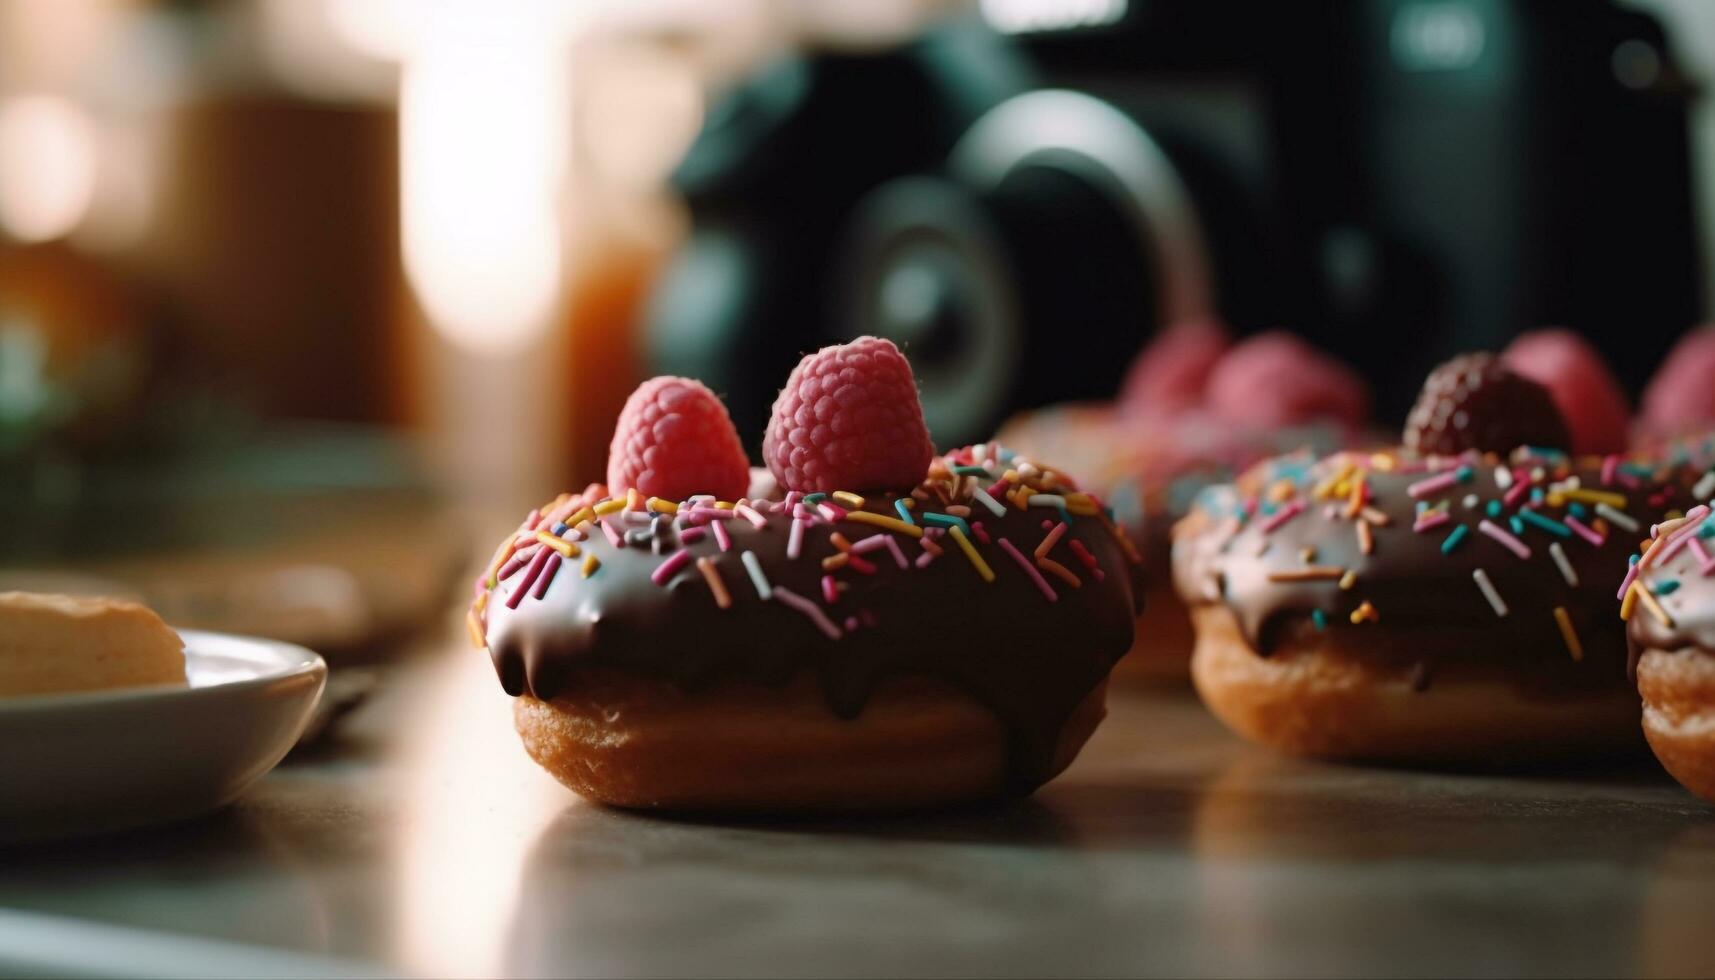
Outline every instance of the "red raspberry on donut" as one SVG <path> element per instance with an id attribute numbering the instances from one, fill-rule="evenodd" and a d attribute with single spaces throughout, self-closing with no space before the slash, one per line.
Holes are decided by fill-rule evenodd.
<path id="1" fill-rule="evenodd" d="M 1715 376 L 1715 327 L 1705 327 L 1688 332 L 1671 350 L 1644 390 L 1641 406 L 1641 421 L 1647 433 L 1657 436 L 1683 436 L 1715 423 L 1715 385 L 1710 382 Z"/>
<path id="2" fill-rule="evenodd" d="M 1159 332 L 1137 356 L 1128 370 L 1119 400 L 1119 408 L 1125 415 L 1141 418 L 1167 418 L 1202 406 L 1211 373 L 1231 343 L 1225 327 L 1212 320 L 1190 320 L 1170 325 Z"/>
<path id="3" fill-rule="evenodd" d="M 1236 423 L 1268 427 L 1283 427 L 1321 421 L 1341 423 L 1354 430 L 1363 424 L 1369 414 L 1369 389 L 1358 374 L 1286 331 L 1269 331 L 1249 338 L 1228 351 L 1212 371 L 1208 384 L 1208 407 L 1217 417 Z"/>
<path id="4" fill-rule="evenodd" d="M 1547 389 L 1511 370 L 1493 353 L 1481 352 L 1456 357 L 1431 371 L 1408 418 L 1404 434 L 1405 447 L 1420 454 L 1455 455 L 1468 450 L 1503 453 L 1523 445 L 1568 450 L 1570 441 L 1565 423 Z"/>
<path id="5" fill-rule="evenodd" d="M 1501 355 L 1502 361 L 1517 373 L 1546 387 L 1568 426 L 1574 454 L 1608 454 L 1626 451 L 1631 414 L 1625 395 L 1600 355 L 1588 342 L 1570 330 L 1557 328 L 1526 332 L 1514 340 Z"/>
<path id="6" fill-rule="evenodd" d="M 847 344 L 828 347 L 802 358 L 775 401 L 762 448 L 765 461 L 784 489 L 804 492 L 831 492 L 836 490 L 909 489 L 924 479 L 934 453 L 911 368 L 903 354 L 888 340 L 865 335 Z"/>
<path id="7" fill-rule="evenodd" d="M 610 447 L 607 481 L 611 493 L 620 494 L 633 487 L 643 496 L 654 496 L 676 502 L 697 494 L 712 494 L 721 499 L 736 500 L 745 495 L 749 484 L 749 462 L 729 415 L 717 396 L 700 382 L 687 378 L 664 376 L 647 380 L 633 392 L 622 409 Z"/>

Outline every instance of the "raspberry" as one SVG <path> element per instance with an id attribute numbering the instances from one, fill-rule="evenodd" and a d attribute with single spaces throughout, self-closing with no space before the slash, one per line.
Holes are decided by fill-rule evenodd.
<path id="1" fill-rule="evenodd" d="M 1202 406 L 1210 374 L 1230 343 L 1226 330 L 1216 322 L 1208 320 L 1192 320 L 1171 325 L 1158 333 L 1133 361 L 1127 373 L 1118 403 L 1123 414 L 1140 418 L 1168 418 Z"/>
<path id="2" fill-rule="evenodd" d="M 1649 433 L 1658 436 L 1684 436 L 1715 422 L 1715 386 L 1710 380 L 1715 374 L 1715 328 L 1706 327 L 1688 332 L 1668 354 L 1644 390 L 1642 405 L 1643 428 Z"/>
<path id="3" fill-rule="evenodd" d="M 1284 331 L 1269 331 L 1250 338 L 1230 350 L 1213 369 L 1208 382 L 1208 405 L 1216 416 L 1227 421 L 1266 428 L 1283 427 L 1321 421 L 1336 422 L 1353 429 L 1363 425 L 1369 414 L 1369 391 L 1364 381 L 1347 367 L 1321 353 L 1297 337 Z"/>
<path id="4" fill-rule="evenodd" d="M 802 358 L 776 399 L 763 444 L 763 457 L 783 488 L 805 492 L 831 492 L 837 490 L 906 490 L 923 481 L 934 453 L 912 372 L 903 354 L 888 340 L 866 336 L 843 345 L 828 347 Z"/>
<path id="5" fill-rule="evenodd" d="M 746 493 L 749 482 L 748 460 L 727 411 L 715 394 L 695 379 L 665 376 L 646 381 L 629 396 L 618 421 L 610 447 L 607 480 L 610 491 L 617 496 L 634 487 L 641 494 L 678 502 L 696 494 L 712 494 L 721 499 L 737 500 Z"/>
<path id="6" fill-rule="evenodd" d="M 1567 449 L 1570 441 L 1565 423 L 1546 388 L 1513 372 L 1494 355 L 1486 352 L 1461 355 L 1432 370 L 1407 420 L 1404 436 L 1405 447 L 1421 454 L 1454 455 L 1468 450 L 1507 452 L 1521 445 Z"/>
<path id="7" fill-rule="evenodd" d="M 1546 329 L 1524 333 L 1513 341 L 1500 356 L 1503 362 L 1517 373 L 1546 387 L 1569 428 L 1572 452 L 1583 454 L 1623 453 L 1628 445 L 1630 411 L 1624 393 L 1597 351 L 1581 337 L 1567 329 Z"/>

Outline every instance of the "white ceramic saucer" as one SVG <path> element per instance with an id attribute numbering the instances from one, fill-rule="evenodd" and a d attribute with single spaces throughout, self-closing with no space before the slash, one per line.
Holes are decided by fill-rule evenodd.
<path id="1" fill-rule="evenodd" d="M 291 644 L 214 633 L 179 631 L 185 642 L 188 686 L 139 688 L 66 694 L 0 698 L 0 840 L 14 841 L 111 831 L 189 817 L 230 802 L 283 758 L 302 732 L 325 685 L 327 669 L 321 656 Z"/>

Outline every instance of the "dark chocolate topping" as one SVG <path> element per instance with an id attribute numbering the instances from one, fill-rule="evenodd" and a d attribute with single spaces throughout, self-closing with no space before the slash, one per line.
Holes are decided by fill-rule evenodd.
<path id="1" fill-rule="evenodd" d="M 1074 516 L 1048 555 L 1081 581 L 1077 588 L 1053 573 L 1043 579 L 1056 596 L 1052 602 L 1000 542 L 1007 539 L 1037 571 L 1032 552 L 1063 516 L 1055 507 L 1006 508 L 1003 517 L 973 507 L 971 543 L 995 575 L 987 584 L 950 535 L 934 540 L 944 552 L 919 568 L 924 545 L 899 531 L 846 520 L 803 527 L 799 558 L 787 557 L 792 518 L 782 504 L 779 511 L 760 515 L 762 527 L 743 519 L 721 521 L 731 545 L 726 551 L 706 526 L 698 540 L 682 545 L 692 556 L 659 586 L 650 577 L 680 549 L 683 520 L 661 519 L 659 553 L 648 542 L 616 548 L 600 530 L 577 543 L 579 557 L 566 559 L 539 599 L 532 590 L 511 609 L 507 600 L 525 583 L 528 569 L 515 571 L 493 588 L 486 603 L 486 639 L 504 689 L 548 699 L 576 688 L 582 668 L 599 666 L 667 680 L 689 690 L 726 679 L 780 684 L 806 669 L 818 675 L 832 710 L 843 717 L 856 717 L 881 678 L 914 673 L 941 679 L 991 708 L 1010 736 L 1010 784 L 1022 792 L 1047 779 L 1062 726 L 1080 701 L 1103 680 L 1130 644 L 1140 593 L 1135 565 L 1102 519 Z M 832 538 L 837 531 L 859 550 L 873 534 L 894 537 L 908 566 L 902 569 L 890 548 L 879 547 L 858 556 L 874 569 L 866 574 L 855 561 L 828 574 L 822 560 L 841 553 Z M 842 635 L 834 640 L 806 612 L 775 595 L 765 602 L 740 556 L 753 552 L 768 583 L 813 603 Z M 730 597 L 730 608 L 721 609 L 695 558 L 709 559 Z M 872 496 L 864 510 L 896 518 L 891 499 Z M 831 605 L 823 599 L 823 575 L 832 574 L 843 589 Z M 1101 576 L 1080 560 L 1072 541 L 1086 550 Z M 581 564 L 591 554 L 600 568 L 584 578 Z M 991 543 L 978 539 L 978 522 Z"/>
<path id="2" fill-rule="evenodd" d="M 1458 664 L 1530 669 L 1518 676 L 1522 686 L 1556 689 L 1623 685 L 1624 626 L 1615 614 L 1614 590 L 1638 541 L 1667 510 L 1687 497 L 1615 466 L 1568 462 L 1560 453 L 1514 453 L 1503 487 L 1494 454 L 1426 463 L 1406 454 L 1339 454 L 1307 467 L 1294 463 L 1263 479 L 1247 515 L 1210 512 L 1175 541 L 1175 559 L 1186 600 L 1193 603 L 1225 602 L 1254 649 L 1264 656 L 1315 631 L 1323 647 L 1400 666 Z M 1599 501 L 1636 524 L 1634 531 L 1596 508 Z M 1366 503 L 1354 510 L 1349 497 L 1361 475 Z M 1478 579 L 1484 578 L 1506 613 L 1486 594 Z M 1420 503 L 1446 515 L 1418 514 Z M 1553 553 L 1557 545 L 1571 576 Z"/>

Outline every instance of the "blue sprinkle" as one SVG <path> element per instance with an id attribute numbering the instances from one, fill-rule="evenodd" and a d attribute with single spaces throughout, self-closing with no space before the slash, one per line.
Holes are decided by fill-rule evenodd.
<path id="1" fill-rule="evenodd" d="M 906 498 L 902 498 L 895 499 L 894 506 L 896 511 L 899 515 L 900 519 L 907 524 L 912 525 L 916 523 L 912 515 L 910 508 L 906 506 Z"/>
<path id="2" fill-rule="evenodd" d="M 1572 502 L 1568 509 L 1570 514 L 1574 517 L 1582 519 L 1587 516 L 1588 510 L 1581 502 Z"/>
<path id="3" fill-rule="evenodd" d="M 1320 631 L 1325 630 L 1327 625 L 1327 618 L 1324 612 L 1319 609 L 1312 610 L 1311 617 L 1316 629 Z"/>
<path id="4" fill-rule="evenodd" d="M 1531 489 L 1530 498 L 1532 503 L 1541 504 L 1545 498 L 1544 491 L 1539 487 Z"/>
<path id="5" fill-rule="evenodd" d="M 1571 529 L 1560 522 L 1549 518 L 1530 510 L 1521 510 L 1517 518 L 1523 521 L 1550 533 L 1562 538 L 1570 538 L 1572 534 Z"/>
<path id="6" fill-rule="evenodd" d="M 1657 583 L 1654 591 L 1659 595 L 1668 595 L 1674 593 L 1679 587 L 1681 583 L 1677 580 L 1669 579 Z"/>
<path id="7" fill-rule="evenodd" d="M 970 528 L 964 519 L 953 515 L 938 513 L 923 513 L 922 518 L 926 525 L 945 527 L 958 527 L 965 535 L 970 536 L 971 532 Z"/>
<path id="8" fill-rule="evenodd" d="M 552 533 L 556 536 L 561 536 L 570 528 L 563 522 L 556 522 L 552 529 Z"/>
<path id="9" fill-rule="evenodd" d="M 983 466 L 967 465 L 956 465 L 952 467 L 952 472 L 958 475 L 974 475 L 991 476 L 993 475 L 989 469 Z"/>
<path id="10" fill-rule="evenodd" d="M 1486 512 L 1489 517 L 1494 518 L 1501 516 L 1503 508 L 1501 500 L 1490 500 L 1486 506 Z"/>
<path id="11" fill-rule="evenodd" d="M 1641 555 L 1637 553 L 1634 553 L 1629 556 L 1628 561 L 1628 565 L 1634 565 L 1641 559 Z"/>
<path id="12" fill-rule="evenodd" d="M 808 506 L 813 506 L 827 498 L 828 494 L 824 492 L 816 492 L 805 495 L 801 501 Z"/>
<path id="13" fill-rule="evenodd" d="M 1699 538 L 1707 539 L 1715 536 L 1715 521 L 1706 521 L 1697 533 Z"/>
<path id="14" fill-rule="evenodd" d="M 1460 524 L 1445 538 L 1441 545 L 1442 554 L 1449 554 L 1458 547 L 1469 532 L 1467 526 Z"/>
<path id="15" fill-rule="evenodd" d="M 1474 471 L 1470 465 L 1462 465 L 1456 472 L 1456 479 L 1461 483 L 1468 483 L 1473 479 Z"/>
<path id="16" fill-rule="evenodd" d="M 1069 525 L 1072 523 L 1072 518 L 1064 503 L 1056 506 L 1062 520 Z M 1112 515 L 1110 514 L 1108 519 L 1113 520 Z"/>
<path id="17" fill-rule="evenodd" d="M 1519 516 L 1515 515 L 1508 518 L 1508 523 L 1515 536 L 1522 536 L 1524 533 L 1524 526 Z"/>

